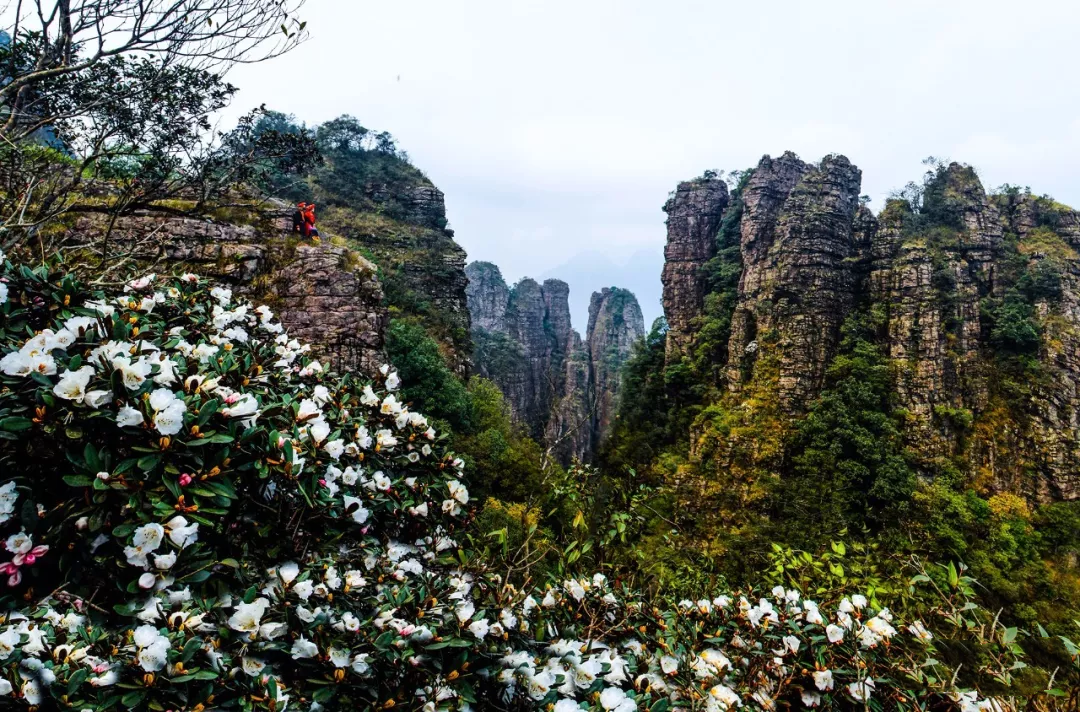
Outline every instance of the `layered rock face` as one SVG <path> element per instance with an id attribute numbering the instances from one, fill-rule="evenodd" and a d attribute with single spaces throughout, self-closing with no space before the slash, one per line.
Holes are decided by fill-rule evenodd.
<path id="1" fill-rule="evenodd" d="M 917 212 L 904 200 L 890 200 L 877 217 L 859 203 L 860 171 L 841 155 L 810 165 L 789 153 L 775 159 L 764 157 L 742 188 L 740 234 L 742 268 L 727 350 L 726 382 L 733 405 L 754 379 L 769 378 L 778 403 L 793 423 L 825 389 L 827 368 L 840 349 L 841 324 L 858 307 L 883 316 L 877 340 L 891 367 L 895 405 L 904 415 L 904 433 L 914 462 L 930 475 L 946 462 L 962 466 L 980 487 L 1019 493 L 1042 501 L 1080 498 L 1080 214 L 1046 199 L 1015 193 L 988 196 L 972 168 L 956 164 L 942 167 L 926 186 Z M 669 354 L 693 343 L 695 319 L 688 280 L 665 280 L 664 306 L 671 328 L 668 337 Z M 713 226 L 715 207 L 698 201 L 698 216 L 684 216 L 685 223 Z M 686 242 L 669 217 L 669 247 Z M 704 245 L 695 255 L 709 255 Z"/>
<path id="2" fill-rule="evenodd" d="M 508 289 L 496 265 L 476 261 L 466 268 L 474 345 L 474 366 L 477 373 L 494 381 L 504 393 L 514 418 L 525 426 L 532 437 L 548 446 L 559 461 L 589 460 L 608 431 L 618 392 L 618 371 L 630 353 L 632 344 L 644 334 L 643 318 L 635 298 L 627 290 L 607 289 L 592 296 L 589 329 L 585 341 L 571 327 L 568 284 L 551 278 L 540 284 L 527 277 Z"/>
<path id="3" fill-rule="evenodd" d="M 629 290 L 614 288 L 603 288 L 601 292 L 594 292 L 591 299 L 587 332 L 587 343 L 592 372 L 593 388 L 596 395 L 596 425 L 597 445 L 602 444 L 603 439 L 610 430 L 615 413 L 620 381 L 620 371 L 630 354 L 634 344 L 644 336 L 644 320 L 637 300 Z"/>
<path id="4" fill-rule="evenodd" d="M 800 411 L 821 389 L 828 360 L 834 354 L 842 322 L 853 307 L 867 246 L 854 228 L 862 173 L 844 157 L 828 157 L 815 167 L 805 163 L 789 152 L 777 159 L 763 158 L 744 189 L 741 228 L 742 273 L 739 288 L 739 300 L 733 315 L 729 350 L 729 387 L 737 389 L 766 338 L 772 342 L 779 361 L 779 399 L 789 408 Z"/>
<path id="5" fill-rule="evenodd" d="M 291 336 L 312 344 L 322 358 L 339 370 L 372 373 L 386 360 L 383 352 L 387 313 L 375 266 L 355 252 L 325 242 L 321 244 L 299 243 L 288 236 L 291 225 L 286 218 L 270 219 L 258 224 L 238 224 L 157 214 L 145 214 L 118 219 L 110 236 L 110 253 L 131 254 L 144 269 L 191 270 L 233 287 L 237 291 L 272 307 Z M 104 232 L 96 217 L 84 217 L 75 225 L 71 236 L 100 236 Z"/>
<path id="6" fill-rule="evenodd" d="M 667 349 L 669 356 L 684 349 L 693 334 L 693 320 L 701 313 L 705 291 L 705 281 L 701 269 L 717 252 L 716 235 L 729 202 L 728 188 L 722 180 L 702 178 L 680 183 L 663 208 L 667 216 L 667 242 L 665 248 L 665 261 L 661 278 L 663 286 L 663 306 L 668 328 Z"/>
<path id="7" fill-rule="evenodd" d="M 322 212 L 321 223 L 347 240 L 349 245 L 370 254 L 380 270 L 388 301 L 399 312 L 419 319 L 442 346 L 452 369 L 463 378 L 469 373 L 469 355 L 472 350 L 466 292 L 468 281 L 465 275 L 466 252 L 453 238 L 453 230 L 448 229 L 443 192 L 429 183 L 391 186 L 379 182 L 364 186 L 363 195 L 371 204 L 393 206 L 385 212 L 364 210 L 350 206 L 333 205 Z"/>

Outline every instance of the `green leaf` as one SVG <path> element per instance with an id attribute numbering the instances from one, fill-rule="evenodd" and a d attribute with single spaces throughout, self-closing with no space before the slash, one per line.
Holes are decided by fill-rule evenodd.
<path id="1" fill-rule="evenodd" d="M 138 459 L 138 468 L 145 472 L 151 472 L 161 463 L 161 455 L 151 455 Z"/>
<path id="2" fill-rule="evenodd" d="M 63 481 L 70 486 L 75 487 L 87 487 L 93 485 L 94 478 L 81 475 L 68 475 L 63 477 Z"/>
<path id="3" fill-rule="evenodd" d="M 140 704 L 146 696 L 146 692 L 142 691 L 138 691 L 136 692 L 132 692 L 124 695 L 121 701 L 124 706 L 130 708 L 134 707 Z"/>
<path id="4" fill-rule="evenodd" d="M 10 432 L 22 432 L 32 427 L 33 422 L 28 418 L 17 416 L 12 416 L 0 420 L 0 430 L 4 430 Z"/>
<path id="5" fill-rule="evenodd" d="M 83 459 L 88 469 L 93 472 L 98 472 L 102 470 L 102 466 L 98 456 L 98 452 L 92 443 L 87 443 L 84 448 L 83 453 Z"/>
<path id="6" fill-rule="evenodd" d="M 86 668 L 80 668 L 72 674 L 68 680 L 67 693 L 70 697 L 77 689 L 89 676 L 89 670 Z"/>

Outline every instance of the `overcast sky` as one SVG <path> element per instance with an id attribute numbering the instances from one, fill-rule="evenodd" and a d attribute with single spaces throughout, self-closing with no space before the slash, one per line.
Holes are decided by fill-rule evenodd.
<path id="1" fill-rule="evenodd" d="M 1076 80 L 1080 2 L 907 1 L 901 2 L 737 2 L 502 0 L 310 0 L 303 12 L 313 38 L 285 58 L 234 70 L 228 78 L 240 87 L 234 113 L 263 103 L 313 124 L 347 112 L 369 127 L 392 132 L 415 162 L 446 194 L 448 217 L 470 259 L 495 261 L 509 281 L 547 272 L 583 253 L 602 253 L 617 265 L 638 251 L 658 255 L 665 237 L 662 206 L 674 184 L 709 169 L 752 167 L 762 155 L 794 150 L 806 161 L 842 152 L 863 170 L 863 190 L 879 206 L 889 191 L 922 174 L 921 159 L 933 155 L 971 163 L 990 187 L 1008 181 L 1080 206 L 1080 101 Z M 647 321 L 659 313 L 659 304 L 643 304 Z M 575 327 L 584 327 L 575 309 Z"/>

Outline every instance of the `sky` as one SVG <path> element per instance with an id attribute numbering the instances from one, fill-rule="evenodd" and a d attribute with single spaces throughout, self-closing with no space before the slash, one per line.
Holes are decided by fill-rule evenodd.
<path id="1" fill-rule="evenodd" d="M 313 124 L 348 113 L 370 128 L 389 131 L 446 196 L 448 218 L 470 259 L 497 263 L 508 282 L 603 256 L 607 264 L 570 283 L 575 293 L 615 285 L 654 295 L 642 304 L 647 324 L 661 312 L 657 294 L 665 235 L 663 203 L 677 183 L 708 170 L 753 167 L 762 155 L 792 150 L 808 161 L 842 152 L 863 170 L 863 190 L 878 208 L 890 191 L 922 176 L 922 159 L 931 155 L 974 165 L 988 188 L 1011 182 L 1080 207 L 1080 93 L 1072 75 L 1080 58 L 1080 2 L 931 1 L 771 2 L 594 0 L 520 2 L 513 0 L 309 0 L 301 12 L 312 38 L 292 53 L 265 63 L 236 67 L 227 78 L 241 88 L 227 120 L 261 103 Z M 644 258 L 656 261 L 655 278 L 637 268 Z M 574 311 L 575 328 L 585 328 L 580 296 Z M 625 284 L 597 282 L 620 278 L 619 266 L 628 265 Z"/>

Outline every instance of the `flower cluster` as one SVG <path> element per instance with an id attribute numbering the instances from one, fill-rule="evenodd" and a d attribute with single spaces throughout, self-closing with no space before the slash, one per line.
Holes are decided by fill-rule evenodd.
<path id="1" fill-rule="evenodd" d="M 915 705 L 934 700 L 980 710 L 992 704 L 923 671 L 934 650 L 934 634 L 919 620 L 902 626 L 889 611 L 855 595 L 826 607 L 780 587 L 763 596 L 729 594 L 658 609 L 599 574 L 520 591 L 468 555 L 459 541 L 470 501 L 463 466 L 424 416 L 399 398 L 399 378 L 389 365 L 370 378 L 336 374 L 313 358 L 310 348 L 289 338 L 272 314 L 192 275 L 134 279 L 120 295 L 88 294 L 73 278 L 4 265 L 4 299 L 0 313 L 0 434 L 0 524 L 5 528 L 9 593 L 0 623 L 0 694 L 33 706 L 51 701 L 77 709 L 386 709 L 405 702 L 431 710 L 519 704 L 558 710 L 773 709 L 784 703 L 833 708 L 876 699 Z"/>

